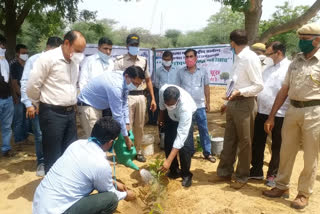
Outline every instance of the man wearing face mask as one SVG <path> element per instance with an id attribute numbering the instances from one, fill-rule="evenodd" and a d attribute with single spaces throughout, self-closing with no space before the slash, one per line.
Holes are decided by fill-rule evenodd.
<path id="1" fill-rule="evenodd" d="M 76 31 L 69 31 L 64 37 L 63 44 L 57 48 L 43 53 L 34 64 L 27 83 L 27 94 L 29 98 L 39 109 L 39 118 L 42 135 L 43 149 L 45 168 L 45 172 L 47 173 L 56 160 L 60 157 L 68 146 L 77 139 L 76 118 L 75 109 L 77 101 L 77 83 L 80 63 L 84 57 L 83 52 L 86 45 L 86 40 L 80 32 Z"/>
<path id="2" fill-rule="evenodd" d="M 133 131 L 135 138 L 135 145 L 137 149 L 137 160 L 141 162 L 145 162 L 146 160 L 142 154 L 142 150 L 141 145 L 143 139 L 146 109 L 146 99 L 144 93 L 145 85 L 142 84 L 139 86 L 132 85 L 128 87 L 129 92 L 128 101 L 129 107 L 130 125 Z M 123 55 L 116 58 L 115 63 L 115 70 L 121 70 L 123 71 L 127 68 L 133 65 L 138 66 L 145 72 L 145 79 L 146 86 L 149 91 L 151 98 L 150 109 L 153 113 L 157 108 L 151 79 L 150 74 L 148 70 L 147 61 L 144 57 L 138 56 L 140 39 L 138 35 L 134 34 L 129 34 L 126 41 L 128 50 L 128 54 Z"/>
<path id="3" fill-rule="evenodd" d="M 193 49 L 187 49 L 185 52 L 185 57 L 186 67 L 184 67 L 178 71 L 176 83 L 190 94 L 196 103 L 197 105 L 197 110 L 194 116 L 194 121 L 196 121 L 198 127 L 200 138 L 201 147 L 203 148 L 203 152 L 204 158 L 215 164 L 216 160 L 211 154 L 211 143 L 207 123 L 207 119 L 206 112 L 210 112 L 210 93 L 209 80 L 208 75 L 206 70 L 201 68 L 196 65 L 197 61 L 197 51 Z"/>
<path id="4" fill-rule="evenodd" d="M 14 112 L 14 108 L 12 96 L 12 91 L 10 73 L 9 65 L 5 57 L 6 47 L 6 38 L 0 34 L 0 119 L 0 123 L 2 139 L 2 144 L 1 148 L 2 156 L 9 157 L 13 155 L 11 151 L 11 147 L 10 142 L 12 133 L 11 128 Z"/>
<path id="5" fill-rule="evenodd" d="M 251 46 L 251 50 L 257 54 L 260 60 L 262 65 L 265 65 L 264 60 L 265 62 L 266 57 L 265 53 L 266 49 L 266 45 L 262 43 L 256 43 Z"/>
<path id="6" fill-rule="evenodd" d="M 105 72 L 109 72 L 113 70 L 114 66 L 114 63 L 112 57 L 111 58 L 112 46 L 113 44 L 111 40 L 105 37 L 103 37 L 99 39 L 98 44 L 98 51 L 97 53 L 93 55 L 88 57 L 82 65 L 79 80 L 79 85 L 80 91 L 84 88 L 87 83 L 93 78 L 102 74 Z"/>
<path id="7" fill-rule="evenodd" d="M 106 72 L 90 80 L 80 93 L 78 97 L 78 104 L 80 115 L 80 122 L 88 138 L 96 121 L 102 117 L 102 110 L 107 109 L 112 117 L 121 124 L 121 133 L 124 137 L 127 146 L 130 151 L 132 143 L 128 135 L 126 124 L 129 124 L 128 95 L 128 86 L 132 85 L 139 86 L 145 78 L 143 70 L 137 66 L 132 66 L 127 68 L 124 73 L 121 71 Z"/>
<path id="8" fill-rule="evenodd" d="M 159 83 L 158 84 L 158 88 L 160 89 L 163 85 L 167 84 L 171 84 L 176 85 L 177 83 L 177 71 L 178 71 L 175 66 L 171 65 L 173 64 L 173 55 L 171 51 L 165 51 L 162 56 L 162 66 L 157 70 L 156 74 L 156 78 L 155 82 Z"/>
<path id="9" fill-rule="evenodd" d="M 165 172 L 171 169 L 167 175 L 171 180 L 182 176 L 182 186 L 186 187 L 190 187 L 192 183 L 192 178 L 193 174 L 190 172 L 191 160 L 192 157 L 195 152 L 193 140 L 193 133 L 192 118 L 197 109 L 196 103 L 187 91 L 175 85 L 165 85 L 160 89 L 159 96 L 159 105 L 160 109 L 159 124 L 165 127 L 165 149 L 166 159 L 164 162 L 161 170 Z M 180 165 L 181 171 L 179 168 L 179 164 L 177 158 L 178 152 L 179 154 Z"/>
<path id="10" fill-rule="evenodd" d="M 112 169 L 106 158 L 106 151 L 112 150 L 114 142 L 120 133 L 121 127 L 119 123 L 110 117 L 103 117 L 96 122 L 92 130 L 90 139 L 79 140 L 70 145 L 62 156 L 55 163 L 50 171 L 41 182 L 35 191 L 32 209 L 32 214 L 82 214 L 111 213 L 115 211 L 120 200 L 130 201 L 135 199 L 135 193 L 127 188 L 125 185 L 112 179 Z M 94 190 L 98 190 L 98 194 L 89 194 Z"/>
<path id="11" fill-rule="evenodd" d="M 298 209 L 302 209 L 308 205 L 309 198 L 313 191 L 313 186 L 317 175 L 320 135 L 320 64 L 320 25 L 316 23 L 312 23 L 301 26 L 297 31 L 300 40 L 298 45 L 302 53 L 298 53 L 290 65 L 281 89 L 278 93 L 268 118 L 264 126 L 265 131 L 270 134 L 275 125 L 275 117 L 278 111 L 288 97 L 290 100 L 290 104 L 285 116 L 282 129 L 282 142 L 280 154 L 280 162 L 276 180 L 275 178 L 276 187 L 270 190 L 263 191 L 264 195 L 270 197 L 289 197 L 289 184 L 296 156 L 302 145 L 302 149 L 304 153 L 304 167 L 300 175 L 298 183 L 298 194 L 295 199 L 291 202 L 291 207 Z"/>
<path id="12" fill-rule="evenodd" d="M 250 177 L 248 178 L 263 180 L 263 175 L 264 153 L 267 136 L 267 134 L 264 130 L 264 124 L 268 118 L 268 117 L 277 94 L 281 87 L 291 61 L 286 58 L 286 47 L 280 42 L 276 41 L 268 45 L 265 53 L 267 57 L 270 57 L 274 65 L 269 66 L 262 74 L 264 86 L 263 91 L 259 93 L 257 101 L 258 105 L 258 113 L 255 119 L 254 128 L 254 133 L 252 147 L 252 159 L 251 163 L 252 167 L 250 170 Z M 273 187 L 275 185 L 274 180 L 278 170 L 279 165 L 281 141 L 282 141 L 281 134 L 282 126 L 284 117 L 289 105 L 289 100 L 287 99 L 284 105 L 280 108 L 275 117 L 275 127 L 272 131 L 272 136 L 271 159 L 269 163 L 269 168 L 268 168 L 266 185 Z"/>

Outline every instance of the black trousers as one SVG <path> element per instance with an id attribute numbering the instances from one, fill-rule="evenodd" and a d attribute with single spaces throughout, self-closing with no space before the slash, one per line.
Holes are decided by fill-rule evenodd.
<path id="1" fill-rule="evenodd" d="M 254 132 L 253 142 L 252 147 L 252 167 L 250 171 L 250 175 L 263 176 L 263 169 L 262 171 L 263 166 L 265 146 L 267 137 L 267 134 L 264 130 L 264 124 L 268 118 L 268 115 L 258 113 L 255 119 Z M 271 146 L 272 153 L 267 174 L 267 176 L 276 176 L 279 167 L 281 142 L 282 142 L 281 131 L 284 118 L 282 117 L 275 117 L 275 122 L 274 127 L 272 131 L 272 148 Z"/>
<path id="2" fill-rule="evenodd" d="M 62 112 L 47 106 L 47 105 L 41 103 L 39 107 L 39 116 L 40 128 L 42 132 L 43 154 L 44 158 L 45 172 L 47 173 L 52 166 L 55 162 L 63 153 L 69 145 L 73 142 L 77 140 L 76 115 L 75 110 Z"/>
<path id="3" fill-rule="evenodd" d="M 192 157 L 195 152 L 193 140 L 193 126 L 191 126 L 189 132 L 189 134 L 185 142 L 183 147 L 179 150 L 179 155 L 181 170 L 181 174 L 183 178 L 186 177 L 192 176 L 192 173 L 190 172 L 191 160 Z M 166 157 L 168 157 L 173 147 L 173 144 L 176 138 L 177 134 L 178 122 L 176 122 L 167 117 L 165 123 L 165 128 L 164 126 L 165 134 L 165 151 Z M 170 167 L 170 172 L 175 173 L 177 173 L 179 169 L 179 164 L 176 156 Z"/>
<path id="4" fill-rule="evenodd" d="M 157 123 L 159 112 L 159 89 L 155 87 L 153 87 L 155 99 L 157 107 L 156 111 L 154 112 L 153 113 L 150 109 L 151 102 L 151 98 L 150 94 L 147 98 L 148 114 L 149 121 L 148 119 L 148 124 L 154 125 L 158 124 Z"/>

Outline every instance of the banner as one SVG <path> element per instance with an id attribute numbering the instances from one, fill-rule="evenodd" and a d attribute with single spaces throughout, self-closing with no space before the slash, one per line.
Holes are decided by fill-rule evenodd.
<path id="1" fill-rule="evenodd" d="M 210 46 L 200 46 L 190 47 L 197 51 L 197 55 L 198 59 L 197 62 L 197 66 L 206 69 L 209 77 L 210 84 L 219 85 L 227 85 L 226 81 L 231 77 L 230 71 L 231 73 L 233 62 L 233 54 L 229 45 L 214 45 Z M 173 53 L 173 65 L 179 68 L 186 66 L 185 63 L 185 59 L 184 52 L 189 48 L 176 48 L 174 49 L 156 49 L 155 60 L 155 66 L 156 72 L 162 65 L 162 55 L 164 51 L 169 50 Z"/>

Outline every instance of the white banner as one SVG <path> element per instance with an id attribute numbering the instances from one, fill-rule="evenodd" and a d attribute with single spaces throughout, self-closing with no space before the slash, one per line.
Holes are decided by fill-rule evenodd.
<path id="1" fill-rule="evenodd" d="M 226 80 L 232 77 L 230 73 L 232 69 L 233 61 L 233 54 L 229 45 L 213 45 L 211 46 L 202 46 L 190 47 L 197 51 L 198 60 L 197 62 L 197 66 L 203 68 L 207 69 L 209 79 L 211 84 L 220 85 L 226 85 Z M 170 50 L 173 54 L 173 65 L 179 68 L 185 66 L 185 59 L 184 52 L 189 48 L 178 48 L 174 49 L 156 49 L 156 57 L 155 62 L 156 60 L 155 67 L 157 71 L 162 64 L 162 55 L 165 50 Z"/>

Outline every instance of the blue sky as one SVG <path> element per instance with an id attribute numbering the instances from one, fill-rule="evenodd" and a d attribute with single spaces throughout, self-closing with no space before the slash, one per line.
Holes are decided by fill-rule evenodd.
<path id="1" fill-rule="evenodd" d="M 168 29 L 177 29 L 185 32 L 193 30 L 198 30 L 206 26 L 209 17 L 219 11 L 221 4 L 211 0 L 139 0 L 137 3 L 136 0 L 131 0 L 131 2 L 125 2 L 122 0 L 82 0 L 84 1 L 78 5 L 80 10 L 85 9 L 96 11 L 98 11 L 98 18 L 100 19 L 104 18 L 113 19 L 118 22 L 117 27 L 125 27 L 129 28 L 140 27 L 150 30 L 153 34 L 163 34 Z M 283 5 L 286 0 L 264 0 L 263 3 L 263 10 L 262 19 L 268 19 L 275 10 L 275 5 Z M 317 0 L 287 0 L 291 4 L 294 6 L 301 5 L 311 5 Z"/>

